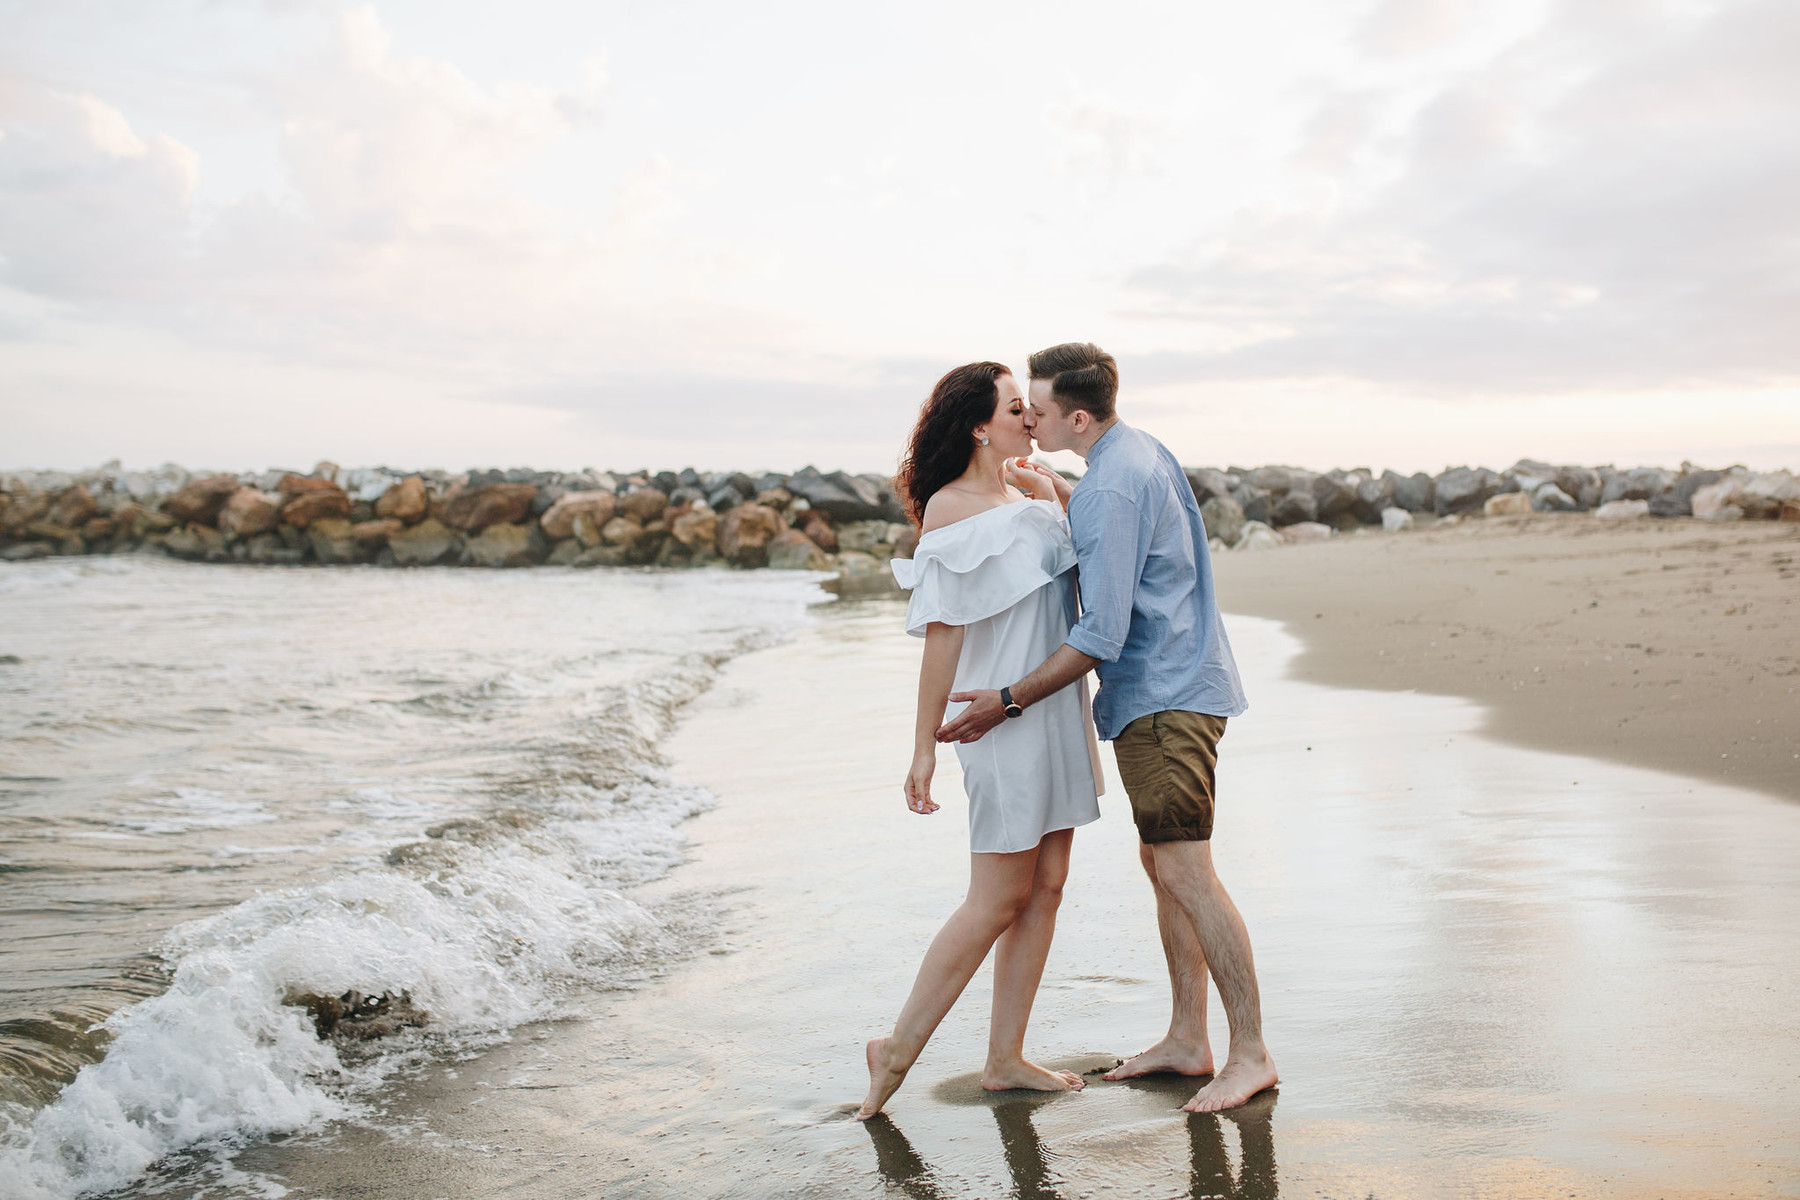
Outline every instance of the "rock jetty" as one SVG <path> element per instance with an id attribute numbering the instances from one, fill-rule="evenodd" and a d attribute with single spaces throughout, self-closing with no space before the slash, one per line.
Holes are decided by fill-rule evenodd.
<path id="1" fill-rule="evenodd" d="M 325 461 L 309 471 L 191 472 L 173 465 L 128 472 L 115 463 L 80 473 L 39 471 L 0 476 L 0 561 L 149 550 L 196 561 L 275 565 L 370 564 L 381 566 L 723 566 L 836 571 L 844 591 L 886 584 L 886 559 L 910 556 L 918 538 L 887 476 L 803 469 L 790 474 L 496 470 L 406 472 L 383 467 L 344 469 Z M 1190 468 L 1186 473 L 1216 549 L 1257 549 L 1321 539 L 1364 528 L 1396 532 L 1433 522 L 1536 512 L 1592 513 L 1596 519 L 1800 520 L 1800 480 L 1791 473 L 1723 470 L 1560 466 L 1526 460 L 1502 471 L 1459 465 L 1434 476 L 1362 469 L 1315 472 L 1288 466 Z"/>

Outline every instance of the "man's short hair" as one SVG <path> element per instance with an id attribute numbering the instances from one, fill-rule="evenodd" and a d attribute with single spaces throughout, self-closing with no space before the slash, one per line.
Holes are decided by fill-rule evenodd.
<path id="1" fill-rule="evenodd" d="M 1049 380 L 1052 395 L 1065 417 L 1077 410 L 1087 410 L 1096 421 L 1107 421 L 1114 417 L 1118 383 L 1118 371 L 1114 358 L 1092 343 L 1065 343 L 1042 350 L 1030 356 L 1028 363 L 1031 380 Z"/>

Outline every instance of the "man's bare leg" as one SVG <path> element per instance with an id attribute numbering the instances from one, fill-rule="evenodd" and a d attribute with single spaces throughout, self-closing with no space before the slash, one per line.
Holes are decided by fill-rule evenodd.
<path id="1" fill-rule="evenodd" d="M 1175 841 L 1153 845 L 1157 878 L 1188 918 L 1220 994 L 1230 1027 L 1230 1040 L 1225 1067 L 1183 1107 L 1186 1111 L 1209 1112 L 1234 1107 L 1278 1083 L 1278 1076 L 1262 1036 L 1259 992 L 1250 941 L 1244 923 L 1214 869 L 1208 841 Z"/>
<path id="2" fill-rule="evenodd" d="M 1055 922 L 1068 870 L 1073 830 L 1049 832 L 1040 842 L 1030 901 L 995 944 L 995 968 L 989 1050 L 980 1081 L 985 1089 L 1080 1090 L 1085 1082 L 1073 1072 L 1048 1070 L 1023 1057 L 1024 1036 L 1054 934 Z"/>
<path id="3" fill-rule="evenodd" d="M 1171 981 L 1172 1011 L 1170 1027 L 1164 1039 L 1104 1074 L 1103 1078 L 1114 1081 L 1158 1073 L 1206 1075 L 1214 1070 L 1207 1030 L 1207 967 L 1204 953 L 1193 931 L 1193 925 L 1171 893 L 1159 881 L 1152 846 L 1139 842 L 1140 860 L 1155 890 L 1158 926 Z"/>

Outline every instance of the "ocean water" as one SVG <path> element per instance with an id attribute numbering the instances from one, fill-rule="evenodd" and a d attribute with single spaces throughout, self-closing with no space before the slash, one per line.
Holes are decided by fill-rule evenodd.
<path id="1" fill-rule="evenodd" d="M 384 1083 L 405 1067 L 490 1046 L 522 1023 L 579 1011 L 585 999 L 638 982 L 707 944 L 712 917 L 706 896 L 632 893 L 683 859 L 682 821 L 712 803 L 707 792 L 668 779 L 656 746 L 682 705 L 709 687 L 723 662 L 798 629 L 821 594 L 813 577 L 786 573 L 296 570 L 209 567 L 136 557 L 9 565 L 0 571 L 0 1174 L 24 1197 L 69 1197 L 154 1180 L 177 1191 L 231 1178 L 231 1152 L 251 1139 L 379 1110 Z"/>

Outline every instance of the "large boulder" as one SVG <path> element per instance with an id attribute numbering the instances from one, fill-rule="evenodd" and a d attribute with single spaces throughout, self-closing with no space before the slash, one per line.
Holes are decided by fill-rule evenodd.
<path id="1" fill-rule="evenodd" d="M 295 492 L 283 505 L 280 514 L 281 522 L 302 529 L 319 519 L 347 519 L 351 515 L 352 503 L 347 494 L 334 484 L 324 480 L 306 480 L 302 482 L 318 485 Z M 290 494 L 285 479 L 282 494 Z"/>
<path id="2" fill-rule="evenodd" d="M 50 519 L 57 524 L 70 527 L 80 527 L 99 511 L 99 507 L 86 485 L 78 484 L 62 493 L 51 508 Z"/>
<path id="3" fill-rule="evenodd" d="M 1602 520 L 1629 520 L 1648 517 L 1650 513 L 1650 505 L 1646 499 L 1621 499 L 1604 503 L 1595 510 L 1595 517 Z"/>
<path id="4" fill-rule="evenodd" d="M 1570 495 L 1555 482 L 1547 481 L 1538 485 L 1530 494 L 1530 508 L 1542 512 L 1566 512 L 1583 510 L 1580 502 Z"/>
<path id="5" fill-rule="evenodd" d="M 1359 521 L 1370 525 L 1383 523 L 1383 513 L 1387 508 L 1395 506 L 1395 495 L 1396 485 L 1400 478 L 1390 471 L 1377 478 L 1364 478 L 1356 484 L 1356 499 L 1351 511 Z"/>
<path id="6" fill-rule="evenodd" d="M 357 537 L 354 524 L 347 519 L 339 517 L 321 517 L 310 522 L 306 527 L 307 537 L 315 560 L 324 564 L 350 564 L 367 562 L 373 555 L 374 547 Z"/>
<path id="7" fill-rule="evenodd" d="M 824 475 L 811 465 L 785 479 L 785 489 L 792 495 L 806 499 L 812 508 L 824 512 L 836 522 L 885 519 L 888 511 L 883 496 L 884 488 L 867 477 L 850 475 L 842 471 Z"/>
<path id="8" fill-rule="evenodd" d="M 408 525 L 416 524 L 425 518 L 429 510 L 429 495 L 423 479 L 417 475 L 410 475 L 386 488 L 374 504 L 377 517 L 397 519 Z"/>
<path id="9" fill-rule="evenodd" d="M 569 491 L 555 501 L 541 516 L 540 525 L 546 537 L 557 541 L 574 536 L 574 523 L 577 516 L 585 513 L 594 528 L 603 527 L 614 515 L 617 501 L 613 493 L 603 490 Z"/>
<path id="10" fill-rule="evenodd" d="M 163 546 L 166 552 L 177 557 L 197 561 L 227 561 L 230 556 L 224 536 L 212 527 L 194 522 L 190 522 L 168 532 L 163 539 Z"/>
<path id="11" fill-rule="evenodd" d="M 600 532 L 603 543 L 621 547 L 628 551 L 635 549 L 645 527 L 640 523 L 626 516 L 615 516 L 602 526 Z"/>
<path id="12" fill-rule="evenodd" d="M 1251 484 L 1245 483 L 1232 491 L 1232 497 L 1244 512 L 1247 521 L 1267 524 L 1272 516 L 1273 498 L 1267 490 Z"/>
<path id="13" fill-rule="evenodd" d="M 1247 520 L 1243 508 L 1228 494 L 1213 494 L 1201 504 L 1200 511 L 1204 526 L 1209 538 L 1218 538 L 1229 546 L 1237 541 Z"/>
<path id="14" fill-rule="evenodd" d="M 800 523 L 796 526 L 825 553 L 836 553 L 840 548 L 837 534 L 823 514 L 815 510 L 804 514 Z"/>
<path id="15" fill-rule="evenodd" d="M 216 475 L 187 483 L 163 502 L 163 510 L 180 521 L 209 526 L 214 526 L 220 511 L 230 497 L 241 486 L 236 477 L 228 475 Z"/>
<path id="16" fill-rule="evenodd" d="M 1504 480 L 1494 472 L 1485 468 L 1456 467 L 1447 470 L 1433 479 L 1435 511 L 1439 517 L 1480 510 L 1489 498 L 1501 492 Z"/>
<path id="17" fill-rule="evenodd" d="M 767 564 L 767 545 L 786 527 L 779 513 L 764 505 L 745 503 L 732 508 L 718 523 L 716 544 L 719 555 L 739 567 L 759 567 Z"/>
<path id="18" fill-rule="evenodd" d="M 1232 547 L 1233 551 L 1273 549 L 1284 545 L 1283 539 L 1272 527 L 1260 521 L 1249 521 Z"/>
<path id="19" fill-rule="evenodd" d="M 823 570 L 829 567 L 830 561 L 825 552 L 810 538 L 798 529 L 789 528 L 783 530 L 770 540 L 766 549 L 768 567 L 778 569 Z"/>
<path id="20" fill-rule="evenodd" d="M 496 482 L 474 487 L 465 487 L 447 498 L 442 522 L 451 528 L 473 533 L 495 524 L 519 524 L 528 518 L 531 503 L 538 489 L 533 483 Z"/>
<path id="21" fill-rule="evenodd" d="M 1703 519 L 1712 519 L 1719 510 L 1736 502 L 1741 482 L 1734 478 L 1726 478 L 1697 488 L 1690 495 L 1690 505 L 1691 515 Z"/>
<path id="22" fill-rule="evenodd" d="M 882 520 L 869 520 L 847 523 L 836 531 L 836 539 L 839 550 L 875 554 L 880 557 L 878 550 L 889 545 L 889 523 Z"/>
<path id="23" fill-rule="evenodd" d="M 620 515 L 628 517 L 645 526 L 662 518 L 668 506 L 668 494 L 652 485 L 632 489 L 618 500 L 616 512 Z"/>
<path id="24" fill-rule="evenodd" d="M 1435 497 L 1435 480 L 1423 471 L 1403 478 L 1392 472 L 1384 472 L 1384 479 L 1392 478 L 1394 484 L 1393 505 L 1414 513 L 1434 511 Z"/>
<path id="25" fill-rule="evenodd" d="M 487 568 L 506 568 L 527 566 L 541 560 L 549 550 L 541 535 L 534 527 L 516 523 L 495 523 L 486 527 L 477 535 L 467 540 L 462 559 L 470 565 Z"/>
<path id="26" fill-rule="evenodd" d="M 1317 476 L 1311 480 L 1309 490 L 1315 502 L 1317 520 L 1327 521 L 1351 511 L 1357 500 L 1356 481 L 1342 472 L 1335 471 Z"/>
<path id="27" fill-rule="evenodd" d="M 1197 503 L 1203 505 L 1210 499 L 1216 496 L 1230 497 L 1233 481 L 1226 473 L 1210 468 L 1186 468 L 1184 473 L 1193 492 Z"/>
<path id="28" fill-rule="evenodd" d="M 1243 482 L 1263 490 L 1273 497 L 1284 495 L 1290 490 L 1293 484 L 1293 475 L 1290 469 L 1282 466 L 1263 466 L 1243 474 Z"/>
<path id="29" fill-rule="evenodd" d="M 228 539 L 244 539 L 271 531 L 280 523 L 282 501 L 280 496 L 249 487 L 240 487 L 231 494 L 218 514 L 217 526 Z"/>
<path id="30" fill-rule="evenodd" d="M 1318 516 L 1317 503 L 1310 491 L 1290 490 L 1274 502 L 1270 523 L 1277 527 L 1299 523 L 1316 522 Z"/>
<path id="31" fill-rule="evenodd" d="M 1531 495 L 1521 491 L 1512 491 L 1491 496 L 1483 503 L 1483 515 L 1490 517 L 1508 516 L 1529 514 L 1532 510 Z"/>
<path id="32" fill-rule="evenodd" d="M 389 537 L 388 544 L 398 566 L 423 566 L 457 561 L 465 539 L 435 518 L 428 517 L 419 523 Z"/>
<path id="33" fill-rule="evenodd" d="M 378 548 L 386 544 L 390 538 L 404 532 L 406 525 L 398 517 L 387 517 L 353 523 L 351 531 L 356 540 L 369 547 Z"/>
<path id="34" fill-rule="evenodd" d="M 1318 522 L 1301 522 L 1281 528 L 1278 535 L 1285 541 L 1291 543 L 1307 543 L 1327 540 L 1335 535 L 1335 530 L 1329 525 Z"/>

